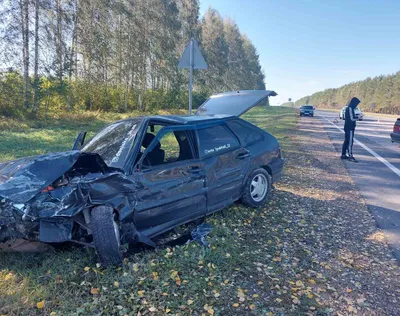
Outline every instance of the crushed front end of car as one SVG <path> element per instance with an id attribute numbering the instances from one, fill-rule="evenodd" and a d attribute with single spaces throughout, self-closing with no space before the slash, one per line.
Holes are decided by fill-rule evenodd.
<path id="1" fill-rule="evenodd" d="M 91 241 L 90 210 L 97 205 L 105 205 L 111 207 L 118 215 L 119 219 L 127 219 L 123 226 L 129 224 L 129 219 L 133 212 L 135 201 L 135 183 L 126 177 L 121 170 L 107 166 L 98 154 L 85 153 L 77 151 L 72 151 L 63 153 L 51 154 L 41 156 L 24 158 L 0 164 L 0 237 L 1 249 L 5 250 L 13 247 L 9 246 L 21 240 L 32 242 L 57 243 L 70 241 L 90 246 Z M 124 234 L 124 239 L 133 238 L 128 234 Z"/>

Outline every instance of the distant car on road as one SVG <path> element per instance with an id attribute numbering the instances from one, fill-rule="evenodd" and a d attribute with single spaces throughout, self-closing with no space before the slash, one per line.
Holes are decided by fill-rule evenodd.
<path id="1" fill-rule="evenodd" d="M 356 107 L 354 111 L 355 113 L 356 119 L 360 121 L 364 120 L 363 119 L 363 114 L 361 110 L 357 107 Z"/>
<path id="2" fill-rule="evenodd" d="M 400 118 L 398 118 L 394 125 L 393 129 L 393 133 L 390 134 L 392 142 L 400 143 Z"/>
<path id="3" fill-rule="evenodd" d="M 339 113 L 339 118 L 343 120 L 344 120 L 345 114 L 346 106 L 342 108 Z"/>
<path id="4" fill-rule="evenodd" d="M 309 116 L 313 117 L 314 115 L 314 106 L 312 105 L 304 105 L 300 107 L 300 116 Z"/>
<path id="5" fill-rule="evenodd" d="M 358 121 L 362 121 L 363 119 L 363 114 L 361 110 L 357 107 L 354 110 L 355 116 Z M 345 112 L 347 107 L 346 106 L 342 108 L 339 113 L 339 118 L 343 120 L 345 120 Z"/>

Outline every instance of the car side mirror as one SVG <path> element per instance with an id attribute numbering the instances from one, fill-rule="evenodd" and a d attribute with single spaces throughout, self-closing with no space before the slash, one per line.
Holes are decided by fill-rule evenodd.
<path id="1" fill-rule="evenodd" d="M 72 150 L 80 150 L 83 146 L 87 132 L 85 131 L 81 131 L 78 135 L 76 139 L 72 148 Z"/>

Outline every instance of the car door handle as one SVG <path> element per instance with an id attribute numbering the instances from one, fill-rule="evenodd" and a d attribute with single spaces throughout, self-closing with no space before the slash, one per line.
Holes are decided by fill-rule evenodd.
<path id="1" fill-rule="evenodd" d="M 236 158 L 237 159 L 244 159 L 250 157 L 250 154 L 247 150 L 246 152 L 242 152 L 237 155 Z"/>

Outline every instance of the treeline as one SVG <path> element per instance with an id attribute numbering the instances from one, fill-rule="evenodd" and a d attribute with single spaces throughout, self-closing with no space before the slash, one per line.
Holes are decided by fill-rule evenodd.
<path id="1" fill-rule="evenodd" d="M 373 112 L 389 114 L 400 114 L 400 71 L 391 75 L 383 75 L 372 78 L 368 78 L 364 80 L 351 83 L 336 89 L 327 89 L 302 98 L 296 102 L 296 107 L 306 103 L 308 97 L 309 99 L 309 103 L 319 107 L 330 108 L 334 108 L 338 109 L 346 105 L 350 98 L 356 96 L 361 100 L 360 106 L 363 110 Z"/>
<path id="2" fill-rule="evenodd" d="M 117 111 L 146 110 L 187 106 L 188 71 L 177 68 L 178 61 L 186 45 L 192 36 L 198 40 L 209 67 L 207 70 L 195 71 L 194 104 L 200 104 L 210 93 L 240 89 L 265 89 L 263 72 L 260 65 L 257 50 L 248 38 L 242 34 L 234 21 L 228 18 L 223 19 L 216 10 L 209 8 L 203 18 L 199 20 L 199 0 L 7 0 L 0 7 L 0 115 L 12 116 L 43 111 L 71 111 L 76 109 Z"/>

